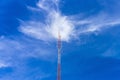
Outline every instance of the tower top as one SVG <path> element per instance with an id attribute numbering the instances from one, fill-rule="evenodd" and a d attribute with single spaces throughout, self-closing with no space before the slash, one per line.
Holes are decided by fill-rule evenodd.
<path id="1" fill-rule="evenodd" d="M 58 31 L 58 49 L 61 49 L 61 38 L 60 31 Z"/>

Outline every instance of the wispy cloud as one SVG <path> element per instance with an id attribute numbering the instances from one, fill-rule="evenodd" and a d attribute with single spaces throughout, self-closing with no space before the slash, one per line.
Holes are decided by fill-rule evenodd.
<path id="1" fill-rule="evenodd" d="M 36 38 L 39 39 L 48 41 L 52 39 L 53 41 L 53 39 L 57 39 L 58 33 L 58 31 L 60 31 L 62 38 L 63 41 L 69 41 L 72 36 L 74 36 L 74 28 L 73 21 L 68 18 L 70 17 L 61 14 L 61 11 L 60 13 L 58 5 L 59 1 L 57 0 L 42 0 L 41 2 L 40 0 L 38 4 L 37 4 L 39 8 L 46 12 L 47 13 L 45 23 L 43 23 L 39 21 L 33 21 L 31 20 L 27 22 L 26 23 L 25 21 L 26 25 L 22 24 L 20 28 L 20 31 L 28 35 Z"/>
<path id="2" fill-rule="evenodd" d="M 84 33 L 86 33 L 98 31 L 103 31 L 101 30 L 105 29 L 116 26 L 116 25 L 120 25 L 120 19 L 116 17 L 117 16 L 112 17 L 108 14 L 104 12 L 102 12 L 98 14 L 93 16 L 93 15 L 83 20 L 76 21 L 75 19 L 75 24 L 80 27 L 79 28 L 78 31 L 79 29 L 79 34 Z"/>
<path id="3" fill-rule="evenodd" d="M 85 33 L 89 33 L 97 31 L 101 31 L 104 27 L 104 29 L 107 28 L 120 24 L 120 19 L 115 16 L 114 17 L 110 15 L 106 12 L 104 10 L 99 13 L 95 15 L 92 15 L 87 18 L 81 19 L 76 18 L 76 16 L 78 17 L 82 17 L 78 15 L 73 16 L 71 15 L 72 16 L 63 15 L 59 9 L 59 0 L 40 0 L 37 4 L 37 6 L 40 8 L 36 9 L 30 8 L 34 11 L 33 12 L 36 10 L 38 11 L 39 10 L 46 13 L 46 17 L 44 21 L 46 22 L 36 21 L 38 20 L 33 20 L 22 22 L 21 26 L 20 26 L 19 30 L 25 34 L 34 38 L 39 39 L 45 41 L 51 41 L 57 39 L 58 35 L 58 31 L 60 31 L 62 37 L 62 41 L 64 41 L 68 42 L 70 40 L 75 38 L 81 34 Z"/>
<path id="4" fill-rule="evenodd" d="M 101 56 L 106 57 L 110 57 L 120 59 L 120 52 L 119 48 L 120 44 L 116 42 L 115 42 L 113 43 L 112 43 L 110 47 L 108 49 L 107 48 L 105 52 L 101 54 Z"/>
<path id="5" fill-rule="evenodd" d="M 40 42 L 36 42 L 36 40 L 28 41 L 30 40 L 26 38 L 22 38 L 22 37 L 18 39 L 22 39 L 21 41 L 17 39 L 13 40 L 10 39 L 5 37 L 6 38 L 0 39 L 0 46 L 1 44 L 0 49 L 0 59 L 2 60 L 9 61 L 13 60 L 14 61 L 13 59 L 16 59 L 16 56 L 19 55 L 17 59 L 21 58 L 19 59 L 21 59 L 22 56 L 22 58 L 31 57 L 40 58 L 44 60 L 50 61 L 56 58 L 51 57 L 55 55 L 54 52 L 55 54 L 55 50 L 50 47 L 47 48 L 47 50 L 46 50 L 46 46 L 44 45 L 48 45 L 49 46 L 48 44 Z M 51 53 L 49 51 L 50 49 Z"/>
<path id="6" fill-rule="evenodd" d="M 4 76 L 1 78 L 0 79 L 6 80 L 11 79 L 17 79 L 18 77 L 19 76 L 20 79 L 28 79 L 30 80 L 32 78 L 39 79 L 43 79 L 47 77 L 49 77 L 49 73 L 44 72 L 40 67 L 33 69 L 30 68 L 30 71 L 28 67 L 31 66 L 27 64 L 27 59 L 33 58 L 31 59 L 37 59 L 42 62 L 43 61 L 47 62 L 48 63 L 50 62 L 51 63 L 55 61 L 56 57 L 55 57 L 56 55 L 55 50 L 52 49 L 54 48 L 48 47 L 49 45 L 45 43 L 39 42 L 36 41 L 38 40 L 33 40 L 19 36 L 19 38 L 13 37 L 15 38 L 9 39 L 11 38 L 4 37 L 0 38 L 0 68 L 12 67 L 11 68 L 15 70 L 8 76 Z M 29 74 L 32 73 L 33 75 L 30 77 L 24 76 L 28 74 Z M 46 45 L 48 45 L 47 47 L 46 49 Z M 23 74 L 21 76 L 18 75 Z M 37 75 L 38 73 L 39 75 L 39 76 Z M 21 65 L 23 66 L 20 66 Z M 33 73 L 34 71 L 34 74 Z"/>
<path id="7" fill-rule="evenodd" d="M 9 67 L 9 65 L 7 63 L 0 61 L 0 68 Z"/>

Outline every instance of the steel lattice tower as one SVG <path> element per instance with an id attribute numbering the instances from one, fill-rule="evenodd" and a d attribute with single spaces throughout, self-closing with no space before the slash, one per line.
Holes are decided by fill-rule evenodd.
<path id="1" fill-rule="evenodd" d="M 58 58 L 57 71 L 57 80 L 61 80 L 61 36 L 59 31 L 58 33 L 58 41 L 57 45 L 58 49 Z"/>

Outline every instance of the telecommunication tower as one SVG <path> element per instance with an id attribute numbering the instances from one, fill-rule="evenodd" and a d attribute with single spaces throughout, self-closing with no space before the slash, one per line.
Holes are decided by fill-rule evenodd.
<path id="1" fill-rule="evenodd" d="M 61 80 L 61 39 L 60 30 L 58 33 L 58 40 L 57 44 L 58 50 L 58 57 L 57 70 L 57 80 Z"/>

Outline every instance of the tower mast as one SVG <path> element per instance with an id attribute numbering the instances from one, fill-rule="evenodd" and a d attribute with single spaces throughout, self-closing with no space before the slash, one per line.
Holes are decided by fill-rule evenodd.
<path id="1" fill-rule="evenodd" d="M 57 80 L 61 80 L 61 39 L 60 30 L 58 33 L 58 41 L 57 45 L 58 49 L 58 57 L 57 70 Z"/>

